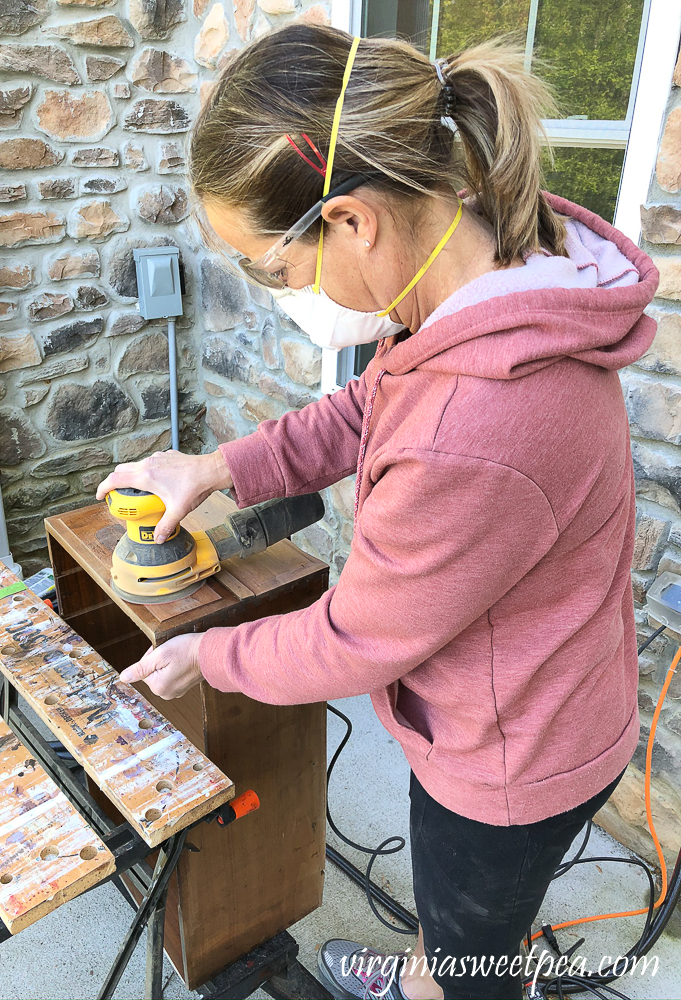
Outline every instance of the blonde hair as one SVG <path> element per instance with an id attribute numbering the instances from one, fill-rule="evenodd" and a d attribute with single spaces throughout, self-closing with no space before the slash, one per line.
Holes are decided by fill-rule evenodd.
<path id="1" fill-rule="evenodd" d="M 540 135 L 548 143 L 541 118 L 556 116 L 552 89 L 537 76 L 524 70 L 522 48 L 507 37 L 497 37 L 467 48 L 441 61 L 446 88 L 442 87 L 433 63 L 413 46 L 400 40 L 368 38 L 361 40 L 345 95 L 331 183 L 332 188 L 355 174 L 377 172 L 367 183 L 384 194 L 424 198 L 467 188 L 492 227 L 495 240 L 495 263 L 505 267 L 521 254 L 545 248 L 553 254 L 566 255 L 564 218 L 550 207 L 541 187 Z M 326 157 L 333 116 L 352 39 L 347 33 L 328 27 L 292 24 L 264 36 L 231 55 L 195 123 L 190 141 L 189 172 L 194 194 L 201 201 L 214 200 L 243 209 L 257 234 L 282 234 L 322 196 L 323 178 L 299 156 L 286 137 L 287 132 L 307 154 L 310 150 L 301 137 L 304 132 Z M 452 116 L 459 132 L 456 136 L 440 121 L 445 112 Z M 307 233 L 310 240 L 317 237 L 321 221 Z"/>

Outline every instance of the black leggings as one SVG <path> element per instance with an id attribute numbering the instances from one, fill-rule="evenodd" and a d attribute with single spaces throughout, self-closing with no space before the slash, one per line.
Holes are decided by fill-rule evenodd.
<path id="1" fill-rule="evenodd" d="M 424 937 L 428 967 L 449 1000 L 519 1000 L 523 996 L 518 957 L 521 941 L 537 914 L 552 877 L 577 833 L 609 798 L 624 772 L 600 793 L 572 810 L 527 825 L 495 826 L 468 819 L 443 807 L 425 791 L 412 772 L 410 782 L 410 832 L 415 902 Z M 493 971 L 472 968 L 472 958 L 489 960 L 494 955 Z M 502 955 L 508 959 L 497 964 Z"/>

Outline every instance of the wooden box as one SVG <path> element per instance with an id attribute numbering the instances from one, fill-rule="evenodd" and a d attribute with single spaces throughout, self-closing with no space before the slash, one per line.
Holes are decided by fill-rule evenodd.
<path id="1" fill-rule="evenodd" d="M 170 888 L 166 918 L 166 952 L 189 989 L 195 989 L 231 962 L 321 905 L 325 856 L 326 705 L 322 703 L 280 707 L 256 702 L 240 694 L 224 694 L 203 683 L 178 700 L 158 700 L 143 683 L 139 689 L 179 729 L 235 782 L 237 796 L 250 787 L 260 796 L 261 809 L 227 828 L 203 823 L 191 831 L 188 839 L 198 852 L 185 851 Z M 307 607 L 328 589 L 328 566 L 285 539 L 251 558 L 226 560 L 221 571 L 192 596 L 166 604 L 141 606 L 126 603 L 110 589 L 111 554 L 123 527 L 101 503 L 45 519 L 61 617 L 119 671 L 139 657 L 150 644 L 157 645 L 177 634 L 236 624 Z M 193 530 L 220 524 L 237 506 L 223 493 L 215 493 L 182 522 Z"/>

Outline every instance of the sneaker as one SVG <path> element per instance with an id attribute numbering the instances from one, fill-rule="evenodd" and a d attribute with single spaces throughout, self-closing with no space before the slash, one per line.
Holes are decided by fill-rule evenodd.
<path id="1" fill-rule="evenodd" d="M 386 1000 L 407 1000 L 400 987 L 400 972 L 408 956 L 405 951 L 392 954 L 379 953 L 354 941 L 342 939 L 330 939 L 322 944 L 317 955 L 317 963 L 321 981 L 338 1000 L 372 1000 L 377 997 Z"/>

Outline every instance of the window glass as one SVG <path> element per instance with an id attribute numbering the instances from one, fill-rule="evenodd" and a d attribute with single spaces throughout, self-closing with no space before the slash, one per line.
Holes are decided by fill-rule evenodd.
<path id="1" fill-rule="evenodd" d="M 552 168 L 546 152 L 543 158 L 545 188 L 549 191 L 585 207 L 594 212 L 612 224 L 614 219 L 616 204 L 624 157 L 624 149 L 578 148 L 554 147 L 554 167 Z"/>
<path id="2" fill-rule="evenodd" d="M 518 30 L 522 39 L 526 34 L 530 9 L 530 0 L 458 0 L 441 0 L 439 7 L 439 15 L 436 50 L 437 56 L 449 55 L 461 49 L 486 39 L 496 34 Z M 432 26 L 434 3 L 430 0 L 430 22 Z"/>
<path id="3" fill-rule="evenodd" d="M 533 54 L 550 63 L 549 67 L 535 67 L 542 77 L 554 86 L 562 117 L 577 116 L 601 120 L 625 120 L 627 112 L 644 4 L 643 0 L 601 0 L 595 5 L 592 0 L 539 0 L 534 31 Z M 526 38 L 530 19 L 530 0 L 439 0 L 436 55 L 443 56 L 497 34 L 516 31 L 520 42 Z M 431 27 L 435 0 L 430 0 L 429 9 Z"/>
<path id="4" fill-rule="evenodd" d="M 588 0 L 539 0 L 534 41 L 534 53 L 552 64 L 551 68 L 538 70 L 541 76 L 554 86 L 563 116 L 584 116 L 589 119 L 606 120 L 622 120 L 626 118 L 643 11 L 643 0 Z"/>
<path id="5" fill-rule="evenodd" d="M 360 376 L 376 353 L 378 341 L 372 343 L 356 346 L 354 352 L 354 362 L 353 373 L 356 377 Z"/>

